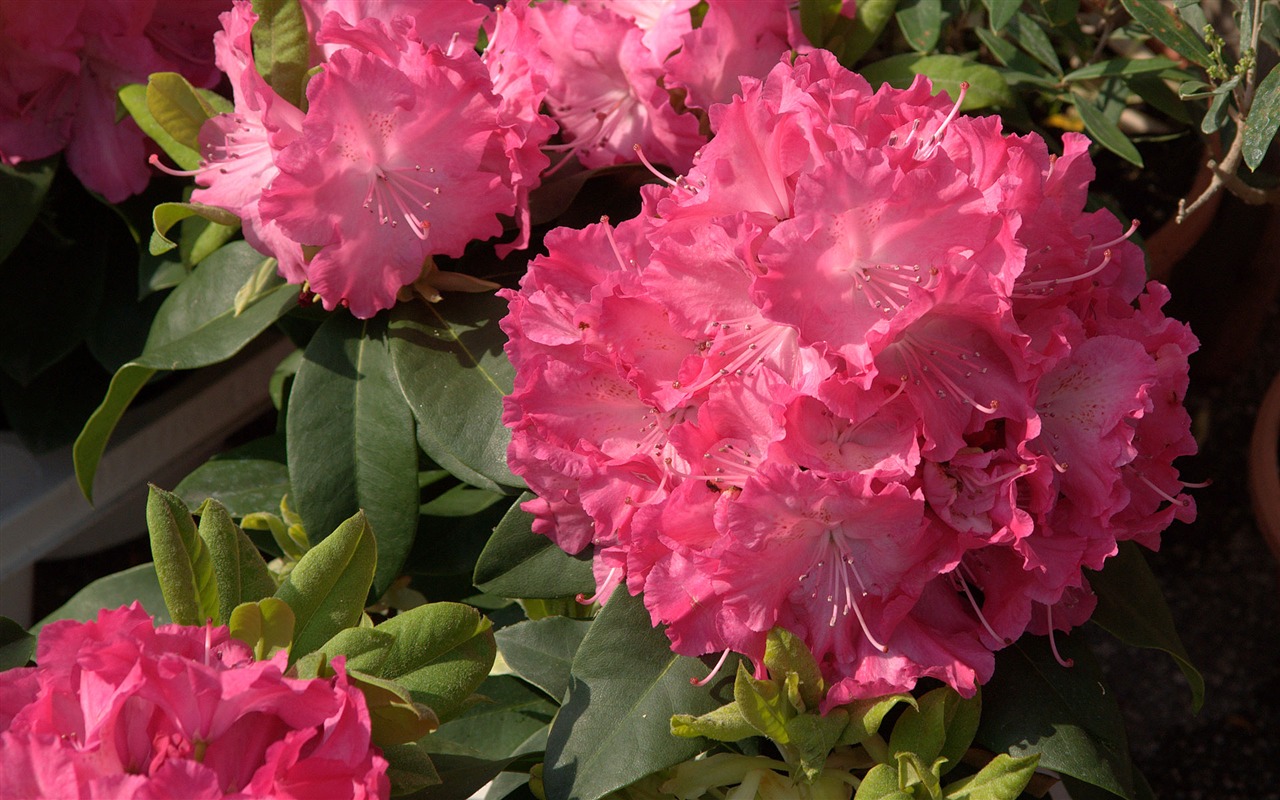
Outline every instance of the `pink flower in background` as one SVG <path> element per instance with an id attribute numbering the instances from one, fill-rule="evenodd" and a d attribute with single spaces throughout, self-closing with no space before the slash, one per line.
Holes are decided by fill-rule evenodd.
<path id="1" fill-rule="evenodd" d="M 212 0 L 183 4 L 180 16 L 170 6 L 151 0 L 75 0 L 54 3 L 16 2 L 0 4 L 0 159 L 10 165 L 51 155 L 65 149 L 68 166 L 87 187 L 116 203 L 144 189 L 149 179 L 144 136 L 131 119 L 116 121 L 117 90 L 128 83 L 145 83 L 150 72 L 177 71 L 199 86 L 212 86 L 219 77 L 213 67 L 212 36 L 217 27 L 217 12 L 226 5 Z"/>
<path id="2" fill-rule="evenodd" d="M 227 627 L 154 626 L 151 617 L 136 603 L 127 608 L 100 611 L 96 622 L 52 622 L 41 631 L 36 657 L 39 666 L 0 672 L 0 796 L 31 798 L 100 797 L 127 798 L 317 797 L 384 798 L 390 795 L 386 761 L 370 742 L 370 720 L 362 693 L 350 685 L 339 662 L 333 679 L 300 680 L 284 677 L 285 654 L 257 663 L 246 646 L 230 638 Z"/>
<path id="3" fill-rule="evenodd" d="M 1195 514 L 1172 461 L 1195 450 L 1182 400 L 1194 336 L 1158 311 L 1168 294 L 1156 283 L 1142 293 L 1143 261 L 1125 226 L 1105 212 L 1084 213 L 1085 188 L 1092 175 L 1083 138 L 1070 136 L 1056 161 L 1039 137 L 1004 135 L 997 119 L 958 117 L 958 101 L 934 95 L 923 77 L 906 90 L 872 88 L 821 50 L 777 62 L 762 80 L 744 76 L 740 95 L 707 111 L 715 133 L 681 179 L 647 189 L 639 219 L 551 233 L 511 301 L 504 327 L 517 377 L 503 416 L 513 433 L 508 462 L 536 493 L 534 529 L 574 553 L 593 545 L 599 598 L 624 582 L 686 656 L 734 649 L 761 663 L 766 632 L 778 624 L 804 637 L 833 688 L 828 705 L 911 688 L 922 676 L 940 679 L 969 695 L 992 674 L 995 651 L 1023 634 L 1067 630 L 1089 618 L 1095 602 L 1082 569 L 1098 569 L 1127 538 L 1154 547 L 1168 522 Z"/>

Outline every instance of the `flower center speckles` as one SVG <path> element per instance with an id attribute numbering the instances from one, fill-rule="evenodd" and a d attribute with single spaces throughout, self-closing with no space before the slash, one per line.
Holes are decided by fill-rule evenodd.
<path id="1" fill-rule="evenodd" d="M 907 304 L 911 286 L 918 286 L 927 289 L 936 284 L 938 273 L 936 268 L 923 269 L 920 265 L 904 265 L 869 262 L 855 264 L 851 269 L 855 291 L 861 294 L 867 304 L 888 317 L 896 313 Z"/>
<path id="2" fill-rule="evenodd" d="M 883 653 L 888 652 L 888 647 L 882 643 L 871 633 L 858 599 L 870 594 L 852 556 L 846 552 L 838 541 L 839 535 L 836 531 L 829 531 L 823 534 L 826 541 L 818 550 L 816 559 L 808 571 L 799 576 L 802 592 L 819 605 L 831 609 L 826 623 L 833 628 L 852 611 L 864 636 L 873 647 Z"/>
<path id="3" fill-rule="evenodd" d="M 430 208 L 434 198 L 441 194 L 441 188 L 420 177 L 424 171 L 419 164 L 410 169 L 389 170 L 376 166 L 370 180 L 369 188 L 362 206 L 378 217 L 380 224 L 396 227 L 401 219 L 408 223 L 409 229 L 421 240 L 426 240 L 431 224 L 420 216 Z M 430 167 L 425 171 L 428 176 L 435 173 L 435 167 Z"/>
<path id="4" fill-rule="evenodd" d="M 908 331 L 892 346 L 903 368 L 902 381 L 931 393 L 941 400 L 952 399 L 985 414 L 995 413 L 1000 404 L 993 399 L 983 404 L 964 385 L 989 372 L 981 352 L 954 345 L 935 337 L 926 342 Z"/>

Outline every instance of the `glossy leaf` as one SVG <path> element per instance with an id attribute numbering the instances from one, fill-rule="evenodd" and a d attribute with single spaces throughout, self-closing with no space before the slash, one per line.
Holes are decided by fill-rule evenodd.
<path id="1" fill-rule="evenodd" d="M 253 513 L 278 509 L 282 497 L 290 492 L 283 434 L 276 434 L 246 444 L 215 456 L 188 475 L 175 487 L 174 492 L 190 507 L 197 507 L 207 499 L 213 499 L 223 505 L 231 516 L 239 518 Z"/>
<path id="2" fill-rule="evenodd" d="M 151 485 L 147 499 L 146 516 L 155 568 L 169 614 L 175 623 L 186 625 L 203 625 L 209 619 L 221 619 L 219 612 L 219 593 L 211 556 L 188 509 L 176 495 Z"/>
<path id="3" fill-rule="evenodd" d="M 27 162 L 12 166 L 0 162 L 0 207 L 5 210 L 0 216 L 0 264 L 17 247 L 36 218 L 56 174 L 59 162 L 57 158 L 48 158 L 37 161 Z"/>
<path id="4" fill-rule="evenodd" d="M 840 56 L 840 62 L 846 66 L 851 66 L 869 50 L 880 37 L 897 10 L 899 0 L 864 0 L 858 2 L 853 23 L 841 49 L 837 51 Z"/>
<path id="5" fill-rule="evenodd" d="M 441 602 L 424 605 L 401 613 L 378 626 L 377 630 L 395 637 L 393 645 L 379 673 L 383 677 L 395 680 L 408 688 L 416 701 L 431 707 L 443 722 L 465 709 L 472 694 L 488 674 L 497 652 L 491 622 L 472 607 L 456 603 Z"/>
<path id="6" fill-rule="evenodd" d="M 391 354 L 399 384 L 417 421 L 418 442 L 431 459 L 467 483 L 499 492 L 502 486 L 522 487 L 524 483 L 507 469 L 506 452 L 511 435 L 501 420 L 503 397 L 511 391 L 515 373 L 503 350 L 505 338 L 497 323 L 507 312 L 507 303 L 494 295 L 452 293 L 438 304 L 404 303 L 392 310 L 388 332 Z"/>
<path id="7" fill-rule="evenodd" d="M 1253 102 L 1247 118 L 1247 124 L 1243 129 L 1243 156 L 1246 164 L 1254 171 L 1260 166 L 1280 127 L 1280 69 L 1273 68 L 1261 81 L 1256 88 Z"/>
<path id="8" fill-rule="evenodd" d="M 519 497 L 501 521 L 478 559 L 474 576 L 475 585 L 487 593 L 511 598 L 561 598 L 594 592 L 595 585 L 589 554 L 570 556 L 547 537 L 534 533 L 532 529 L 533 516 L 519 508 L 522 502 L 532 499 L 532 495 L 525 493 Z"/>
<path id="9" fill-rule="evenodd" d="M 256 660 L 267 660 L 280 650 L 288 650 L 293 640 L 296 624 L 296 617 L 288 604 L 278 598 L 267 597 L 257 601 L 245 602 L 231 610 L 225 623 L 229 626 L 231 636 L 252 648 Z"/>
<path id="10" fill-rule="evenodd" d="M 1139 59 L 1117 58 L 1088 65 L 1072 71 L 1062 78 L 1066 81 L 1077 81 L 1118 76 L 1122 77 L 1161 72 L 1179 67 L 1178 62 L 1161 57 Z"/>
<path id="11" fill-rule="evenodd" d="M 282 98 L 296 106 L 302 105 L 304 77 L 309 67 L 310 41 L 302 8 L 298 0 L 253 0 L 252 7 L 258 18 L 251 31 L 255 63 L 258 71 Z"/>
<path id="12" fill-rule="evenodd" d="M 975 740 L 977 745 L 993 752 L 1006 752 L 1016 757 L 1040 753 L 1039 767 L 1070 775 L 1128 800 L 1134 800 L 1134 776 L 1122 718 L 1113 694 L 1105 690 L 1099 668 L 1081 637 L 1067 637 L 1060 633 L 1055 635 L 1060 653 L 1075 662 L 1071 668 L 1062 667 L 1054 659 L 1046 637 L 1027 636 L 996 654 L 995 676 L 984 687 L 983 715 Z"/>
<path id="13" fill-rule="evenodd" d="M 31 628 L 33 635 L 48 623 L 63 619 L 83 621 L 94 619 L 100 610 L 106 608 L 116 608 L 137 601 L 154 618 L 157 625 L 171 623 L 153 564 L 145 563 L 95 580 L 82 589 L 63 605 Z"/>
<path id="14" fill-rule="evenodd" d="M 1097 143 L 1135 165 L 1141 167 L 1143 163 L 1141 156 L 1131 141 L 1121 132 L 1116 123 L 1111 120 L 1095 105 L 1093 100 L 1073 92 L 1071 97 L 1087 131 Z"/>
<path id="15" fill-rule="evenodd" d="M 291 656 L 294 660 L 319 648 L 339 631 L 357 624 L 361 617 L 372 580 L 377 559 L 377 548 L 374 535 L 364 513 L 360 512 L 339 526 L 333 533 L 307 552 L 288 574 L 274 596 L 289 603 L 297 619 Z"/>
<path id="16" fill-rule="evenodd" d="M 942 0 L 900 0 L 895 16 L 902 34 L 909 46 L 920 53 L 926 53 L 936 48 L 942 25 Z"/>
<path id="17" fill-rule="evenodd" d="M 1049 37 L 1036 21 L 1024 13 L 1017 11 L 1006 26 L 1005 32 L 1014 42 L 1055 75 L 1062 76 L 1062 70 L 1056 51 Z"/>
<path id="18" fill-rule="evenodd" d="M 983 4 L 987 9 L 991 31 L 1001 31 L 1015 14 L 1021 4 L 1021 0 L 983 0 Z"/>
<path id="19" fill-rule="evenodd" d="M 218 624 L 227 624 L 233 609 L 242 603 L 251 603 L 273 595 L 277 587 L 262 556 L 249 538 L 232 520 L 225 507 L 215 501 L 205 501 L 197 512 L 200 517 L 198 533 L 209 553 L 217 588 L 219 613 L 217 617 Z"/>
<path id="20" fill-rule="evenodd" d="M 522 746 L 540 731 L 545 731 L 558 707 L 542 693 L 515 677 L 502 675 L 487 677 L 476 690 L 485 700 L 472 706 L 456 718 L 446 723 L 423 745 L 431 752 L 491 759 L 503 759 L 519 753 Z"/>
<path id="21" fill-rule="evenodd" d="M 707 690 L 690 685 L 690 679 L 704 677 L 705 668 L 700 661 L 672 654 L 666 635 L 653 627 L 643 603 L 620 587 L 600 612 L 574 658 L 570 691 L 552 726 L 548 742 L 544 780 L 548 797 L 594 800 L 647 775 L 693 757 L 702 747 L 699 741 L 671 736 L 668 722 L 674 713 L 702 714 L 721 704 Z"/>
<path id="22" fill-rule="evenodd" d="M 538 620 L 524 621 L 497 631 L 495 635 L 498 649 L 507 665 L 518 675 L 544 691 L 557 702 L 563 699 L 570 685 L 570 674 L 573 658 L 590 625 L 590 621 L 576 620 L 561 616 L 553 616 Z"/>
<path id="23" fill-rule="evenodd" d="M 1205 688 L 1204 678 L 1192 663 L 1175 628 L 1172 616 L 1159 585 L 1138 547 L 1131 543 L 1121 543 L 1118 554 L 1106 562 L 1102 571 L 1089 573 L 1089 582 L 1098 598 L 1098 605 L 1091 619 L 1123 642 L 1135 646 L 1162 650 L 1171 656 L 1182 671 L 1190 687 L 1193 712 L 1198 712 L 1203 705 Z"/>
<path id="24" fill-rule="evenodd" d="M 0 672 L 14 668 L 26 666 L 35 653 L 36 637 L 27 632 L 22 626 L 15 621 L 7 617 L 0 616 Z"/>
<path id="25" fill-rule="evenodd" d="M 196 203 L 171 202 L 158 204 L 153 210 L 152 219 L 154 228 L 149 245 L 149 253 L 157 256 L 176 248 L 178 244 L 169 239 L 166 235 L 175 224 L 191 217 L 197 216 L 224 226 L 238 226 L 240 221 L 237 216 L 220 208 Z"/>
<path id="26" fill-rule="evenodd" d="M 1199 37 L 1173 9 L 1158 0 L 1121 0 L 1123 6 L 1137 21 L 1160 41 L 1190 60 L 1204 67 L 1212 66 L 1212 59 L 1204 43 Z"/>
<path id="27" fill-rule="evenodd" d="M 1034 775 L 1039 759 L 1038 754 L 1016 758 L 1000 753 L 977 773 L 943 787 L 943 791 L 948 800 L 1007 800 L 1018 797 Z"/>
<path id="28" fill-rule="evenodd" d="M 334 314 L 321 326 L 308 345 L 292 387 L 286 419 L 287 451 L 292 498 L 313 541 L 362 508 L 377 538 L 379 562 L 373 590 L 380 596 L 398 577 L 417 531 L 419 496 L 417 480 L 418 452 L 414 439 L 414 423 L 394 376 L 385 338 L 385 324 L 381 318 L 360 321 L 346 314 Z"/>
<path id="29" fill-rule="evenodd" d="M 967 81 L 970 85 L 961 108 L 966 111 L 995 106 L 1012 105 L 1012 96 L 1005 80 L 994 68 L 952 55 L 933 55 L 901 54 L 884 59 L 863 67 L 860 71 L 873 87 L 888 83 L 896 88 L 907 88 L 918 73 L 930 77 L 935 92 L 944 91 L 953 99 L 959 97 L 961 83 Z"/>
<path id="30" fill-rule="evenodd" d="M 297 288 L 286 285 L 279 287 L 237 316 L 232 309 L 234 294 L 264 258 L 243 241 L 226 246 L 203 262 L 197 270 L 168 296 L 158 311 L 142 354 L 116 371 L 106 396 L 85 425 L 72 450 L 77 480 L 83 494 L 92 501 L 92 485 L 98 464 L 116 424 L 143 385 L 159 370 L 196 369 L 229 359 L 297 304 Z"/>

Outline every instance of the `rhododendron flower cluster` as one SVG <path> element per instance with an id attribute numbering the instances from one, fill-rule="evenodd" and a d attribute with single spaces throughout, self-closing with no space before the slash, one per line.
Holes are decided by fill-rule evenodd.
<path id="1" fill-rule="evenodd" d="M 534 490 L 535 529 L 574 554 L 590 547 L 601 601 L 621 583 L 638 595 L 679 653 L 693 656 L 733 650 L 762 663 L 766 632 L 781 625 L 805 639 L 832 686 L 827 705 L 907 689 L 928 675 L 971 695 L 993 672 L 994 652 L 1023 634 L 1067 630 L 1088 618 L 1096 602 L 1082 569 L 1099 569 L 1126 539 L 1154 548 L 1168 523 L 1195 515 L 1173 460 L 1195 450 L 1182 400 L 1195 339 L 1185 326 L 1162 315 L 1167 290 L 1145 279 L 1142 253 L 1112 213 L 1083 211 L 1093 171 L 1084 136 L 1067 134 L 1057 157 L 1040 137 L 1004 134 L 998 117 L 969 118 L 921 77 L 908 89 L 872 88 L 821 50 L 778 63 L 763 81 L 744 77 L 740 95 L 709 110 L 714 135 L 682 177 L 646 192 L 642 215 L 621 224 L 554 230 L 510 302 L 504 325 L 517 380 L 505 408 L 511 468 Z"/>
<path id="2" fill-rule="evenodd" d="M 219 80 L 209 39 L 217 27 L 217 13 L 227 6 L 224 0 L 166 3 L 155 0 L 60 0 L 56 2 L 0 2 L 0 160 L 9 166 L 66 151 L 67 164 L 84 185 L 116 203 L 144 189 L 149 178 L 143 133 L 131 119 L 117 120 L 117 90 L 128 83 L 145 83 L 150 72 L 177 71 L 199 86 L 212 86 Z"/>
<path id="3" fill-rule="evenodd" d="M 301 680 L 284 677 L 286 652 L 269 660 L 254 662 L 250 648 L 230 638 L 227 627 L 154 626 L 151 617 L 136 603 L 127 608 L 100 611 L 96 622 L 54 621 L 41 630 L 36 666 L 0 672 L 0 796 L 11 798 L 111 797 L 118 798 L 324 797 L 329 798 L 386 798 L 390 792 L 386 761 L 370 741 L 370 718 L 362 693 L 349 683 L 338 659 L 333 662 L 338 672 L 332 679 Z"/>
<path id="4" fill-rule="evenodd" d="M 515 3 L 492 10 L 470 0 L 424 3 L 314 0 L 305 4 L 320 69 L 306 87 L 306 113 L 285 100 L 255 71 L 250 31 L 256 19 L 247 0 L 237 0 L 215 39 L 218 65 L 230 77 L 236 110 L 208 121 L 201 132 L 203 167 L 193 173 L 200 187 L 191 199 L 240 215 L 248 242 L 278 259 L 280 273 L 292 282 L 306 283 L 329 310 L 341 304 L 363 318 L 390 307 L 408 285 L 429 299 L 438 299 L 438 289 L 487 290 L 495 286 L 469 276 L 437 271 L 434 256 L 460 256 L 469 242 L 500 235 L 505 217 L 514 217 L 519 230 L 501 253 L 527 245 L 531 220 L 529 197 L 545 176 L 574 161 L 590 169 L 637 161 L 637 146 L 651 159 L 684 171 L 706 138 L 694 111 L 731 96 L 725 75 L 764 75 L 783 51 L 809 47 L 786 0 L 741 4 L 711 0 L 695 29 L 692 1 Z M 481 54 L 475 48 L 482 28 L 487 42 Z"/>

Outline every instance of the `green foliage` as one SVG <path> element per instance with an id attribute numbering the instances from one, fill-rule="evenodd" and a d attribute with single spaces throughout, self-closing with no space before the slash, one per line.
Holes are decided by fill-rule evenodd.
<path id="1" fill-rule="evenodd" d="M 260 600 L 244 602 L 229 611 L 227 623 L 232 637 L 251 647 L 257 660 L 268 659 L 281 650 L 289 651 L 293 640 L 297 620 L 288 604 L 276 597 L 266 597 Z"/>
<path id="2" fill-rule="evenodd" d="M 935 90 L 945 90 L 952 99 L 959 98 L 961 83 L 966 82 L 970 85 L 961 108 L 965 111 L 1012 104 L 1012 96 L 1005 78 L 992 67 L 974 62 L 959 56 L 902 54 L 887 58 L 861 68 L 862 75 L 874 86 L 887 83 L 897 88 L 907 88 L 916 75 L 924 74 L 932 80 Z"/>
<path id="3" fill-rule="evenodd" d="M 571 667 L 574 656 L 590 626 L 590 622 L 559 616 L 552 616 L 543 619 L 524 621 L 497 631 L 495 635 L 498 649 L 509 668 L 523 679 L 543 690 L 552 699 L 558 702 L 563 699 L 571 683 Z"/>
<path id="4" fill-rule="evenodd" d="M 7 617 L 0 616 L 0 671 L 26 666 L 35 653 L 36 637 L 27 632 L 24 628 L 15 621 Z"/>
<path id="5" fill-rule="evenodd" d="M 186 506 L 175 495 L 152 485 L 148 496 L 146 517 L 156 572 L 170 617 L 180 625 L 203 625 L 209 619 L 219 619 L 219 594 L 212 559 L 204 540 L 198 533 L 196 524 Z"/>
<path id="6" fill-rule="evenodd" d="M 167 297 L 157 313 L 141 355 L 118 369 L 102 402 L 85 425 L 74 446 L 73 455 L 78 483 L 85 496 L 92 500 L 92 487 L 98 464 L 115 427 L 139 390 L 160 370 L 196 369 L 229 359 L 297 303 L 297 288 L 286 285 L 278 287 L 238 315 L 234 313 L 234 295 L 264 259 L 244 241 L 227 245 L 204 261 L 196 271 Z"/>
<path id="7" fill-rule="evenodd" d="M 64 619 L 83 621 L 94 619 L 103 608 L 116 608 L 137 601 L 155 620 L 157 625 L 171 622 L 153 563 L 146 563 L 129 568 L 93 581 L 79 591 L 63 605 L 32 627 L 31 632 L 35 635 L 45 624 Z"/>
<path id="8" fill-rule="evenodd" d="M 1204 43 L 1188 25 L 1170 8 L 1157 0 L 1121 0 L 1123 6 L 1137 21 L 1160 41 L 1173 49 L 1183 56 L 1201 66 L 1207 67 L 1211 65 L 1210 55 Z"/>
<path id="9" fill-rule="evenodd" d="M 20 243 L 30 226 L 35 222 L 58 168 L 58 158 L 49 158 L 10 166 L 0 162 L 0 206 L 6 210 L 0 217 L 0 264 L 6 259 Z"/>
<path id="10" fill-rule="evenodd" d="M 149 252 L 156 257 L 179 246 L 166 235 L 175 224 L 193 217 L 199 217 L 219 226 L 228 233 L 234 232 L 240 221 L 238 217 L 222 209 L 197 203 L 173 202 L 159 204 L 153 209 L 152 216 L 154 229 L 149 244 Z"/>
<path id="11" fill-rule="evenodd" d="M 1240 134 L 1244 137 L 1243 150 L 1244 161 L 1252 170 L 1256 170 L 1261 164 L 1280 127 L 1280 69 L 1274 69 L 1258 84 L 1248 118 L 1248 123 Z"/>
<path id="12" fill-rule="evenodd" d="M 360 320 L 339 312 L 325 321 L 307 346 L 291 392 L 286 420 L 287 455 L 292 496 L 311 536 L 330 530 L 359 509 L 364 511 L 377 537 L 379 559 L 373 592 L 380 596 L 400 573 L 417 531 L 419 496 L 417 479 L 418 453 L 414 438 L 414 422 L 393 372 L 382 319 Z"/>
<path id="13" fill-rule="evenodd" d="M 272 88 L 286 101 L 296 106 L 302 106 L 304 79 L 308 69 L 311 45 L 301 4 L 296 0 L 253 0 L 252 7 L 258 18 L 251 32 L 255 64 L 258 71 Z"/>
<path id="14" fill-rule="evenodd" d="M 593 591 L 595 585 L 589 557 L 567 555 L 548 538 L 532 532 L 534 516 L 520 509 L 519 505 L 533 497 L 527 493 L 519 497 L 499 524 L 479 557 L 473 579 L 476 586 L 487 593 L 514 598 L 563 598 Z"/>
<path id="15" fill-rule="evenodd" d="M 217 500 L 232 517 L 243 517 L 249 514 L 279 508 L 281 499 L 290 492 L 283 434 L 276 434 L 246 444 L 215 456 L 180 481 L 173 491 L 190 507 L 197 507 L 207 499 Z"/>

